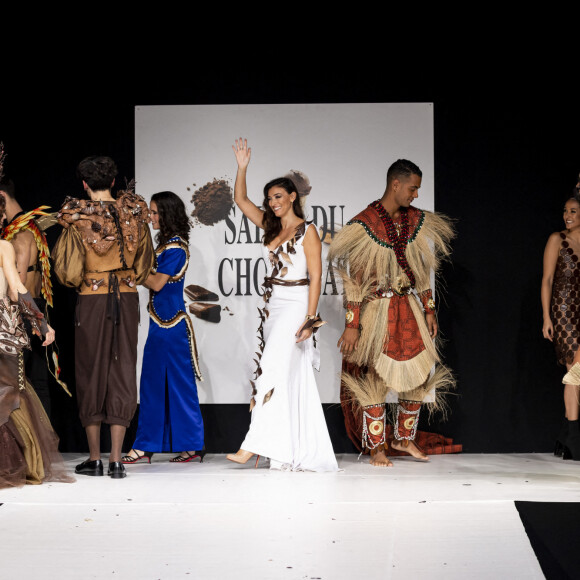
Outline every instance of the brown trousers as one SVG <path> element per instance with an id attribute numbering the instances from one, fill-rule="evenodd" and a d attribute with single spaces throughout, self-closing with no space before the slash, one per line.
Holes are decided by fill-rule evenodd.
<path id="1" fill-rule="evenodd" d="M 118 324 L 115 324 L 111 312 L 111 296 L 107 294 L 93 295 L 79 295 L 77 299 L 75 322 L 75 377 L 80 421 L 83 426 L 103 422 L 128 427 L 135 412 L 137 404 L 136 368 L 139 315 L 139 298 L 137 292 L 120 293 Z"/>

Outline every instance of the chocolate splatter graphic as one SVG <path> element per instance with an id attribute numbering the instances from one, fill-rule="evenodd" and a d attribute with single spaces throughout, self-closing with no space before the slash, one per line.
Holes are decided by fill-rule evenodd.
<path id="1" fill-rule="evenodd" d="M 312 188 L 310 184 L 309 178 L 302 172 L 298 170 L 290 170 L 284 177 L 291 179 L 295 186 L 300 197 L 308 196 Z"/>
<path id="2" fill-rule="evenodd" d="M 226 218 L 230 211 L 233 205 L 233 194 L 231 186 L 224 180 L 220 179 L 214 179 L 198 189 L 194 193 L 191 201 L 195 207 L 191 215 L 198 223 L 211 226 Z"/>

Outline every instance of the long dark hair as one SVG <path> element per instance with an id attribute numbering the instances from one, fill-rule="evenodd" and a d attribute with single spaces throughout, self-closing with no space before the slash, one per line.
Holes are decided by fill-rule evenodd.
<path id="1" fill-rule="evenodd" d="M 165 243 L 174 236 L 179 236 L 187 242 L 189 241 L 189 231 L 192 226 L 187 214 L 184 202 L 174 193 L 170 191 L 162 191 L 152 195 L 151 202 L 155 202 L 157 209 L 160 229 L 155 238 L 156 242 L 160 245 Z"/>
<path id="2" fill-rule="evenodd" d="M 291 179 L 284 177 L 271 180 L 264 187 L 264 201 L 263 205 L 264 209 L 263 226 L 265 232 L 263 238 L 263 243 L 267 246 L 274 239 L 278 236 L 282 228 L 280 219 L 275 215 L 270 206 L 268 199 L 268 194 L 270 189 L 277 186 L 283 188 L 289 195 L 294 192 L 297 194 L 293 202 L 293 210 L 296 216 L 302 219 L 305 219 L 296 186 Z"/>

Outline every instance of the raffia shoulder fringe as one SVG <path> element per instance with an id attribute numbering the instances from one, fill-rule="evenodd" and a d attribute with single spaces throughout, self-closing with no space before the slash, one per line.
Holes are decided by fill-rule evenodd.
<path id="1" fill-rule="evenodd" d="M 352 220 L 335 235 L 330 247 L 328 259 L 343 277 L 346 296 L 349 301 L 361 301 L 356 299 L 363 291 L 360 280 L 367 284 L 372 280 L 377 281 L 393 280 L 400 276 L 405 282 L 409 280 L 399 265 L 394 251 L 385 244 L 386 235 L 382 240 L 359 222 Z M 416 278 L 415 290 L 422 292 L 430 287 L 430 271 L 437 271 L 441 261 L 449 256 L 451 251 L 450 244 L 455 235 L 451 219 L 443 214 L 421 210 L 423 214 L 422 224 L 416 231 L 413 238 L 406 247 L 406 258 Z"/>

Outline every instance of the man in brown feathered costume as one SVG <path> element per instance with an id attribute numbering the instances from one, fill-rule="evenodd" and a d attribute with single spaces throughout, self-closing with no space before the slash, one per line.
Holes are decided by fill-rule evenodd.
<path id="1" fill-rule="evenodd" d="M 427 457 L 414 442 L 422 402 L 437 402 L 436 389 L 453 386 L 453 376 L 440 362 L 435 343 L 437 324 L 431 282 L 431 273 L 436 272 L 440 261 L 450 254 L 449 242 L 455 236 L 449 219 L 442 215 L 414 208 L 411 204 L 418 196 L 422 175 L 421 170 L 411 161 L 400 159 L 391 165 L 387 173 L 387 183 L 384 195 L 352 219 L 337 233 L 330 247 L 329 258 L 341 275 L 346 299 L 346 328 L 338 343 L 343 356 L 341 399 L 348 428 L 354 413 L 362 411 L 362 433 L 358 433 L 361 449 L 370 451 L 372 465 L 392 466 L 387 454 L 387 441 L 385 435 L 386 402 L 396 403 L 392 448 L 426 461 Z"/>
<path id="2" fill-rule="evenodd" d="M 149 209 L 144 199 L 131 190 L 119 192 L 115 199 L 111 192 L 117 172 L 116 163 L 110 157 L 94 156 L 81 160 L 76 171 L 90 199 L 67 198 L 57 215 L 63 229 L 53 249 L 54 271 L 61 284 L 77 289 L 78 294 L 75 315 L 75 371 L 79 416 L 87 435 L 90 457 L 75 467 L 75 473 L 93 476 L 103 475 L 100 447 L 101 422 L 110 424 L 111 442 L 108 475 L 115 479 L 126 477 L 126 472 L 121 460 L 123 439 L 137 406 L 136 368 L 139 313 L 139 300 L 136 284 L 142 284 L 154 266 L 154 251 L 149 228 Z"/>

